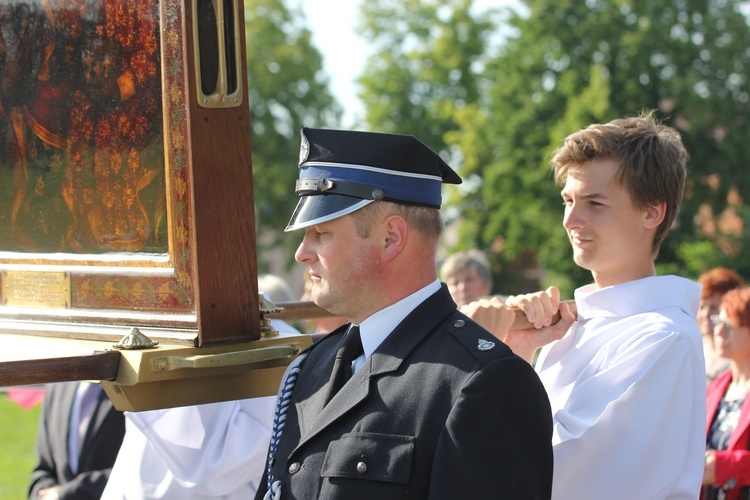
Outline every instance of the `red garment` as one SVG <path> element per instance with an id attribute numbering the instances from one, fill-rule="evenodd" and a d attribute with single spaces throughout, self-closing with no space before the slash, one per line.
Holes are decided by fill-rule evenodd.
<path id="1" fill-rule="evenodd" d="M 9 399 L 17 403 L 23 410 L 28 410 L 41 403 L 44 398 L 44 391 L 43 387 L 35 386 L 22 386 L 18 387 L 8 387 L 7 392 Z"/>
<path id="2" fill-rule="evenodd" d="M 741 486 L 750 486 L 750 452 L 748 448 L 750 441 L 750 398 L 746 398 L 742 406 L 739 420 L 736 429 L 732 432 L 728 446 L 727 451 L 716 451 L 716 475 L 715 484 L 720 485 L 736 482 L 736 487 L 732 489 L 727 489 L 727 500 L 741 499 Z M 711 382 L 707 388 L 707 412 L 706 433 L 708 433 L 720 403 L 726 392 L 728 387 L 732 380 L 731 370 L 727 370 Z"/>

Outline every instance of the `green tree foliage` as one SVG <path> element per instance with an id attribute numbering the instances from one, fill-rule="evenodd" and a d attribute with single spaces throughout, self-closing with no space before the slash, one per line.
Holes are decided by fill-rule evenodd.
<path id="1" fill-rule="evenodd" d="M 470 32 L 477 34 L 465 58 L 483 62 L 467 88 L 476 91 L 449 107 L 450 89 L 434 93 L 435 79 L 423 83 L 418 61 L 432 60 L 429 67 L 444 64 L 448 75 L 450 62 L 429 44 L 416 59 L 410 58 L 416 43 L 391 44 L 391 53 L 381 49 L 377 74 L 385 77 L 379 87 L 367 83 L 376 73 L 366 73 L 363 79 L 371 126 L 398 124 L 455 153 L 453 157 L 468 185 L 453 201 L 461 216 L 460 247 L 480 247 L 490 253 L 498 272 L 496 290 L 512 292 L 554 283 L 568 296 L 574 287 L 590 280 L 588 273 L 574 266 L 562 223 L 562 203 L 549 168 L 549 157 L 565 136 L 589 124 L 656 109 L 658 118 L 681 131 L 691 156 L 685 202 L 674 230 L 664 243 L 657 263 L 661 270 L 694 277 L 703 270 L 715 264 L 731 265 L 750 276 L 750 263 L 743 260 L 746 211 L 742 195 L 749 190 L 750 176 L 745 174 L 748 154 L 748 70 L 750 66 L 750 31 L 739 1 L 657 0 L 561 0 L 554 2 L 531 0 L 524 3 L 523 14 L 511 14 L 507 23 L 487 27 L 486 21 L 475 21 L 481 29 L 472 30 L 457 23 L 454 17 L 436 15 L 432 21 L 424 20 L 419 34 Z M 391 17 L 381 10 L 378 25 L 396 41 L 404 40 L 402 24 L 412 18 L 399 6 L 388 6 Z M 494 55 L 488 34 L 508 31 L 511 35 Z M 389 75 L 414 75 L 408 87 L 388 88 Z M 445 95 L 440 107 L 447 115 L 432 114 L 434 95 Z M 467 2 L 451 2 L 456 11 L 471 12 Z M 407 6 L 432 4 L 425 2 L 405 2 Z M 377 100 L 367 92 L 384 93 Z M 469 13 L 463 22 L 472 24 Z"/>
<path id="2" fill-rule="evenodd" d="M 362 19 L 362 36 L 373 46 L 374 54 L 368 58 L 363 75 L 358 80 L 363 90 L 360 95 L 365 105 L 366 113 L 365 119 L 369 127 L 382 132 L 413 134 L 438 151 L 448 153 L 443 137 L 446 132 L 457 128 L 454 118 L 455 109 L 478 101 L 481 93 L 478 76 L 486 62 L 486 39 L 495 25 L 489 20 L 479 20 L 470 13 L 471 0 L 383 0 L 376 2 L 363 2 L 361 7 Z"/>
<path id="3" fill-rule="evenodd" d="M 731 200 L 728 196 L 733 185 L 743 193 L 750 178 L 744 173 L 747 153 L 742 146 L 748 135 L 748 81 L 750 33 L 745 16 L 739 12 L 740 2 L 672 1 L 629 2 L 620 0 L 579 2 L 571 0 L 550 6 L 547 2 L 529 1 L 530 16 L 512 20 L 521 35 L 507 44 L 495 70 L 497 75 L 520 73 L 516 86 L 499 82 L 493 91 L 493 117 L 522 116 L 516 124 L 500 118 L 493 122 L 501 137 L 510 138 L 498 162 L 485 171 L 518 173 L 516 182 L 537 181 L 548 174 L 548 157 L 564 136 L 590 123 L 636 114 L 643 109 L 656 109 L 664 122 L 679 129 L 691 154 L 690 175 L 684 206 L 675 229 L 662 247 L 659 262 L 667 270 L 695 276 L 710 262 L 726 260 L 720 252 L 691 259 L 697 242 L 701 242 L 717 221 L 711 216 L 723 212 Z M 535 221 L 522 216 L 518 221 L 515 209 L 491 220 L 497 234 L 525 234 L 521 246 L 512 250 L 510 255 L 539 247 L 539 263 L 551 272 L 550 281 L 560 282 L 568 275 L 572 287 L 589 278 L 574 271 L 564 239 L 557 237 L 545 244 L 546 235 L 559 234 L 559 216 Z M 485 197 L 488 212 L 498 213 L 503 203 L 496 190 L 485 190 L 496 198 Z M 541 205 L 547 202 L 544 191 L 526 184 Z M 515 155 L 515 166 L 528 165 L 528 175 L 507 162 Z M 702 222 L 695 218 L 701 210 L 707 213 Z"/>
<path id="4" fill-rule="evenodd" d="M 258 261 L 262 270 L 267 266 L 264 257 L 273 247 L 275 253 L 281 251 L 290 262 L 299 237 L 290 237 L 282 232 L 287 223 L 297 201 L 294 188 L 298 173 L 297 167 L 300 141 L 299 131 L 302 126 L 321 127 L 335 126 L 341 114 L 340 106 L 334 100 L 329 90 L 329 81 L 323 71 L 321 53 L 311 44 L 311 34 L 300 11 L 287 8 L 282 0 L 245 0 L 245 22 L 249 87 L 249 102 L 251 114 L 254 191 L 259 239 Z"/>

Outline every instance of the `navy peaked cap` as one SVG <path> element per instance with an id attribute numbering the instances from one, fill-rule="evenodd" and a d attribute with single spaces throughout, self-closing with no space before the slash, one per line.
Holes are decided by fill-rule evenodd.
<path id="1" fill-rule="evenodd" d="M 353 212 L 376 200 L 439 208 L 442 202 L 441 191 L 442 183 L 459 184 L 463 181 L 442 159 L 439 155 L 413 136 L 356 131 L 304 128 L 301 132 L 301 142 L 299 164 L 300 175 L 296 185 L 296 192 L 301 198 L 285 231 L 295 230 L 328 221 Z"/>

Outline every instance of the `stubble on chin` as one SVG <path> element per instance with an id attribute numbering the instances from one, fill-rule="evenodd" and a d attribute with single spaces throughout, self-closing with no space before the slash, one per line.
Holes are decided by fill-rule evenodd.
<path id="1" fill-rule="evenodd" d="M 314 285 L 310 292 L 310 299 L 317 305 L 324 308 L 325 296 L 324 291 L 320 285 Z"/>
<path id="2" fill-rule="evenodd" d="M 311 297 L 315 304 L 333 314 L 337 314 L 336 310 L 338 301 L 327 287 L 318 286 L 312 290 Z"/>

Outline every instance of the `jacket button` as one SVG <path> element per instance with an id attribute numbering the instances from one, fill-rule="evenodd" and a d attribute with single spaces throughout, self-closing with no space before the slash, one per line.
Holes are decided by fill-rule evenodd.
<path id="1" fill-rule="evenodd" d="M 300 470 L 301 466 L 299 462 L 294 462 L 289 466 L 289 470 L 288 468 L 290 474 L 294 474 L 298 472 Z"/>
<path id="2" fill-rule="evenodd" d="M 356 468 L 357 472 L 361 474 L 365 473 L 367 471 L 367 467 L 366 463 L 362 462 L 358 462 Z"/>
<path id="3" fill-rule="evenodd" d="M 459 328 L 463 328 L 461 327 L 465 326 L 465 321 L 461 319 L 454 321 L 454 327 Z"/>

